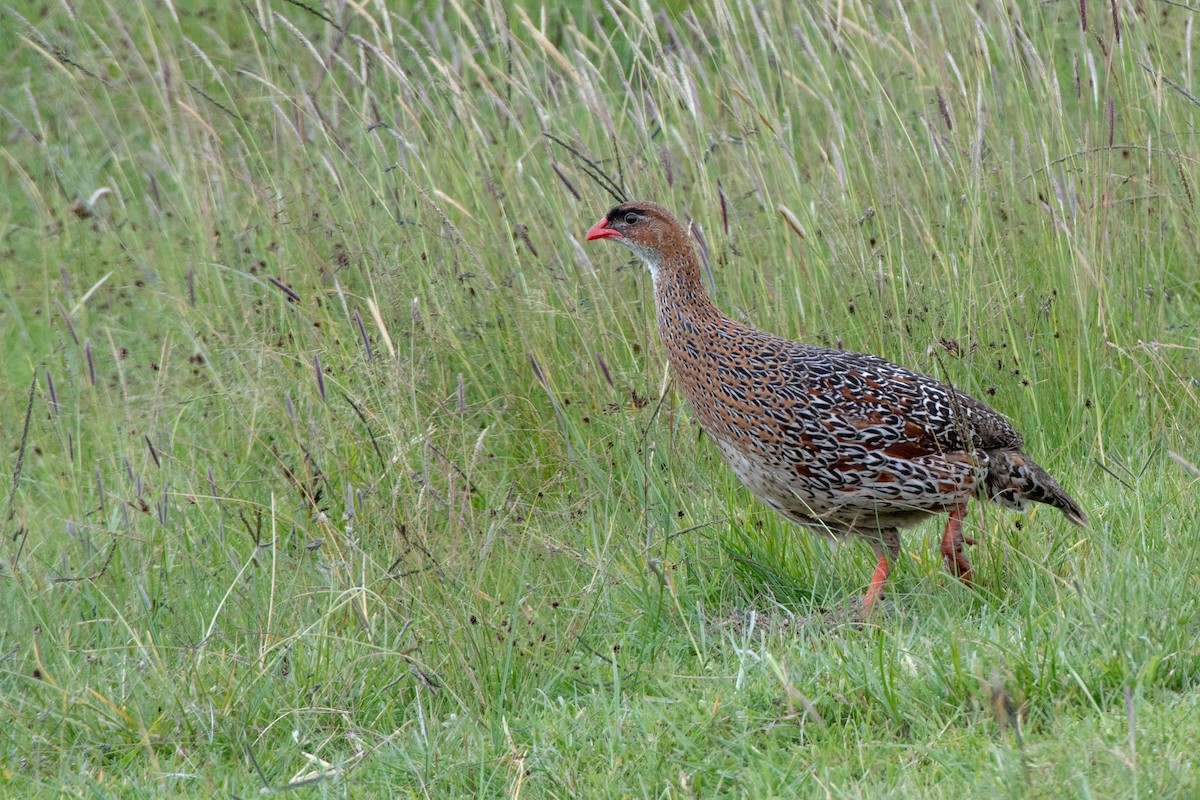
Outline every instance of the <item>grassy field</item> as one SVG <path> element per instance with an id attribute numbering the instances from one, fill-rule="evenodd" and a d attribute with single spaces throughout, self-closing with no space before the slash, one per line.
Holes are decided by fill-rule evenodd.
<path id="1" fill-rule="evenodd" d="M 416 5 L 252 0 L 239 4 L 87 1 L 11 5 L 0 16 L 0 441 L 4 535 L 0 543 L 0 794 L 7 796 L 253 796 L 266 788 L 329 797 L 1200 797 L 1200 338 L 1200 49 L 1198 8 L 1169 2 L 708 2 L 510 9 L 493 0 Z M 965 589 L 940 567 L 934 522 L 908 532 L 884 613 L 862 622 L 851 611 L 874 562 L 865 544 L 833 550 L 761 507 L 724 467 L 672 388 L 654 325 L 649 276 L 618 247 L 583 243 L 583 232 L 614 202 L 605 185 L 691 215 L 723 309 L 773 333 L 872 352 L 953 382 L 1005 412 L 1092 518 L 1084 532 L 1043 506 L 1024 517 L 974 505 L 968 519 L 979 586 Z"/>

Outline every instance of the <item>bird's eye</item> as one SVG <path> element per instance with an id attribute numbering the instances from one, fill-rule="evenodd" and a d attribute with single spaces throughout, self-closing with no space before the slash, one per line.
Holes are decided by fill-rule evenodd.
<path id="1" fill-rule="evenodd" d="M 631 225 L 637 222 L 639 217 L 637 213 L 630 211 L 625 214 L 624 219 L 625 223 Z"/>

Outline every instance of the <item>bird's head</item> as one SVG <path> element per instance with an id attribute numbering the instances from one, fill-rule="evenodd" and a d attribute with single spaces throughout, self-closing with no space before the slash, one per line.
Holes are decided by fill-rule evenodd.
<path id="1" fill-rule="evenodd" d="M 605 217 L 590 228 L 585 236 L 587 240 L 611 238 L 628 248 L 645 261 L 655 274 L 664 257 L 668 255 L 690 253 L 690 247 L 681 224 L 663 206 L 647 201 L 630 201 L 618 205 L 611 209 Z"/>

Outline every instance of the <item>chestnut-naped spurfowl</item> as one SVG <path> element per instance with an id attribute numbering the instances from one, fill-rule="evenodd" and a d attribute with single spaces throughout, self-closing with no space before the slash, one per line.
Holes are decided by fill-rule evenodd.
<path id="1" fill-rule="evenodd" d="M 695 252 L 681 224 L 661 205 L 641 201 L 620 203 L 587 232 L 586 239 L 611 239 L 629 248 L 648 265 L 653 280 L 658 329 L 677 383 L 700 425 L 737 476 L 760 500 L 796 523 L 839 540 L 853 534 L 868 540 L 878 561 L 862 604 L 869 609 L 879 601 L 891 561 L 899 555 L 899 531 L 935 514 L 949 513 L 940 548 L 949 571 L 970 585 L 973 573 L 963 551 L 962 525 L 968 501 L 976 496 L 1022 511 L 1031 500 L 1057 507 L 1073 523 L 1085 525 L 1085 513 L 1057 482 L 1022 451 L 1023 438 L 1001 414 L 943 382 L 870 355 L 799 343 L 752 328 L 728 317 L 713 304 L 703 282 Z"/>

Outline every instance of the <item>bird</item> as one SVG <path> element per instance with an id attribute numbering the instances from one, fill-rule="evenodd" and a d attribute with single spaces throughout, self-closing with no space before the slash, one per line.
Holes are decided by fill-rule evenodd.
<path id="1" fill-rule="evenodd" d="M 791 521 L 838 542 L 857 537 L 869 542 L 877 561 L 861 603 L 864 613 L 878 606 L 891 565 L 900 553 L 899 532 L 932 516 L 949 513 L 939 548 L 948 571 L 968 586 L 973 586 L 973 572 L 962 545 L 976 542 L 962 533 L 969 500 L 977 497 L 1022 512 L 1032 501 L 1058 508 L 1070 522 L 1084 527 L 1088 518 L 1078 503 L 1024 451 L 1024 439 L 1004 416 L 981 401 L 941 381 L 872 355 L 797 342 L 757 329 L 729 317 L 714 304 L 703 281 L 695 251 L 683 226 L 665 207 L 650 201 L 620 202 L 586 232 L 586 241 L 609 239 L 628 248 L 647 265 L 653 282 L 657 326 L 668 362 L 698 424 L 737 477 L 761 501 Z"/>

